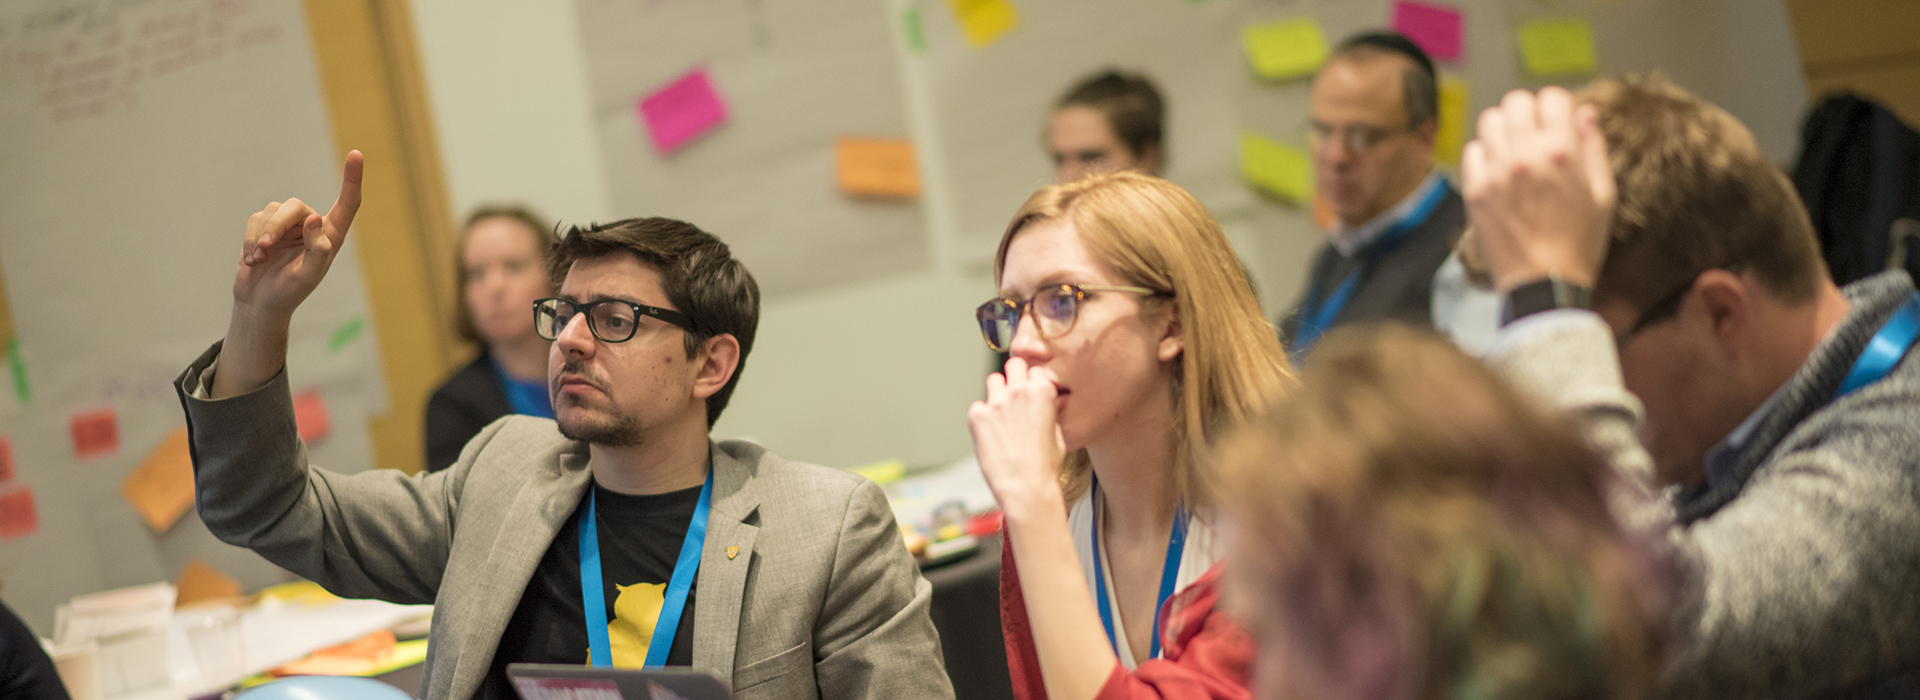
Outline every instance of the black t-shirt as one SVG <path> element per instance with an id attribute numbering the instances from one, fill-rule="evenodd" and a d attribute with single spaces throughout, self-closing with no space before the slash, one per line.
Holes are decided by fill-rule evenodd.
<path id="1" fill-rule="evenodd" d="M 697 503 L 700 487 L 657 495 L 639 496 L 619 494 L 593 485 L 603 582 L 615 667 L 641 667 L 649 637 L 638 632 L 658 613 Z M 518 699 L 504 670 L 509 663 L 585 664 L 588 660 L 588 642 L 581 599 L 579 544 L 579 524 L 586 511 L 585 497 L 553 540 L 531 578 L 503 634 L 486 679 L 475 698 L 513 700 Z M 689 594 L 666 661 L 669 666 L 691 666 L 696 580 Z"/>

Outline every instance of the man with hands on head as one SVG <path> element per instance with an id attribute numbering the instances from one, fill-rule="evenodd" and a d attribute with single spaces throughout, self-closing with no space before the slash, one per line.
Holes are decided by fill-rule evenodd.
<path id="1" fill-rule="evenodd" d="M 1504 323 L 1489 362 L 1554 406 L 1578 411 L 1590 441 L 1614 463 L 1621 478 L 1612 500 L 1626 521 L 1663 530 L 1688 579 L 1674 617 L 1682 642 L 1663 677 L 1662 697 L 1858 697 L 1910 689 L 1920 677 L 1920 621 L 1910 603 L 1920 572 L 1920 363 L 1906 357 L 1920 326 L 1920 302 L 1905 272 L 1887 272 L 1838 289 L 1828 277 L 1802 205 L 1785 176 L 1762 155 L 1749 132 L 1724 111 L 1656 77 L 1600 80 L 1574 94 L 1558 88 L 1513 93 L 1483 114 L 1464 156 L 1465 194 L 1474 233 L 1465 244 L 1505 299 Z"/>
<path id="2" fill-rule="evenodd" d="M 707 433 L 729 398 L 754 337 L 759 299 L 754 279 L 719 240 L 692 225 L 667 219 L 636 219 L 572 229 L 551 255 L 560 295 L 527 308 L 528 320 L 552 343 L 547 370 L 557 420 L 509 415 L 480 432 L 449 470 L 414 476 L 378 469 L 347 475 L 309 466 L 294 428 L 285 363 L 289 324 L 295 309 L 319 284 L 344 240 L 360 202 L 362 157 L 348 154 L 340 197 L 324 217 L 298 199 L 270 204 L 248 220 L 228 336 L 189 367 L 177 382 L 191 433 L 200 516 L 213 532 L 341 595 L 436 605 L 424 690 L 426 698 L 513 698 L 504 667 L 515 662 L 699 667 L 729 681 L 738 698 L 949 698 L 952 693 L 927 609 L 931 589 L 905 550 L 884 495 L 869 481 L 840 471 L 785 461 L 752 444 L 711 441 Z"/>

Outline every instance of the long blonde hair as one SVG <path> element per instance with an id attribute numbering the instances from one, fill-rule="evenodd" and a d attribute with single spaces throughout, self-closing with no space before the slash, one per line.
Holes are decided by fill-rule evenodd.
<path id="1" fill-rule="evenodd" d="M 1217 222 L 1190 193 L 1164 180 L 1139 173 L 1123 172 L 1093 176 L 1040 189 L 1018 209 L 1001 240 L 995 259 L 995 282 L 1001 281 L 1011 240 L 1028 226 L 1049 221 L 1070 221 L 1087 249 L 1129 284 L 1154 290 L 1160 297 L 1171 298 L 1184 345 L 1172 383 L 1173 420 L 1169 430 L 1176 446 L 1172 477 L 1176 495 L 1192 511 L 1205 513 L 1213 501 L 1201 457 L 1216 432 L 1280 398 L 1295 381 L 1274 327 L 1266 320 L 1244 270 Z M 1078 498 L 1088 487 L 1092 469 L 1084 448 L 1066 456 L 1060 469 L 1068 500 Z"/>

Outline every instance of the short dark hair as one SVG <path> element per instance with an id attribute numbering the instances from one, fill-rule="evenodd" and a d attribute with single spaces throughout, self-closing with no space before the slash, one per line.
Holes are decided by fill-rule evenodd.
<path id="1" fill-rule="evenodd" d="M 691 224 L 673 219 L 650 217 L 571 227 L 549 258 L 550 272 L 554 280 L 561 280 L 576 260 L 597 258 L 618 253 L 629 253 L 661 274 L 663 291 L 672 305 L 691 319 L 693 328 L 686 330 L 684 346 L 688 359 L 696 357 L 708 339 L 722 335 L 733 335 L 740 347 L 739 362 L 725 387 L 707 398 L 707 421 L 710 429 L 727 404 L 740 377 L 754 341 L 760 305 L 760 293 L 755 279 L 742 263 L 732 257 L 729 247 L 716 237 Z"/>
<path id="2" fill-rule="evenodd" d="M 558 241 L 554 228 L 528 207 L 517 205 L 483 205 L 468 216 L 456 241 L 456 271 L 458 294 L 456 306 L 455 331 L 465 341 L 484 344 L 465 297 L 468 274 L 464 260 L 464 254 L 468 235 L 477 224 L 488 219 L 501 218 L 517 221 L 534 234 L 535 252 L 543 261 Z M 559 279 L 549 275 L 548 284 L 550 289 L 557 289 Z"/>
<path id="3" fill-rule="evenodd" d="M 1370 31 L 1351 36 L 1341 43 L 1332 56 L 1332 60 L 1350 57 L 1389 54 L 1405 57 L 1414 64 L 1403 72 L 1403 101 L 1410 127 L 1417 127 L 1438 119 L 1438 93 L 1437 74 L 1432 59 L 1416 43 L 1400 33 L 1391 31 Z"/>
<path id="4" fill-rule="evenodd" d="M 1164 134 L 1164 102 L 1157 88 L 1145 75 L 1123 73 L 1116 69 L 1108 69 L 1082 80 L 1058 100 L 1054 110 L 1077 106 L 1089 107 L 1105 115 L 1111 129 L 1136 159 L 1144 157 L 1147 148 L 1161 146 Z"/>

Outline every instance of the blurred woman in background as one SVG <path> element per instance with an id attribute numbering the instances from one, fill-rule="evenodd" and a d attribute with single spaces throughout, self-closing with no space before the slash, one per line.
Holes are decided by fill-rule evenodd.
<path id="1" fill-rule="evenodd" d="M 1571 422 L 1544 413 L 1440 336 L 1395 325 L 1335 332 L 1318 348 L 1303 370 L 1300 388 L 1222 443 L 1218 462 L 1233 532 L 1228 598 L 1259 640 L 1255 684 L 1262 699 L 1320 699 L 1624 700 L 1646 697 L 1660 672 L 1670 576 L 1646 543 L 1625 532 L 1606 507 L 1613 472 L 1587 446 Z"/>
<path id="2" fill-rule="evenodd" d="M 453 465 L 466 443 L 484 427 L 508 413 L 554 417 L 546 380 L 549 342 L 539 337 L 534 328 L 533 305 L 536 300 L 554 295 L 556 286 L 546 273 L 546 254 L 556 241 L 551 226 L 526 209 L 517 207 L 488 207 L 469 215 L 459 242 L 459 277 L 462 294 L 457 329 L 464 339 L 481 344 L 480 356 L 449 378 L 431 397 L 426 412 L 427 469 L 434 472 Z"/>
<path id="3" fill-rule="evenodd" d="M 1218 224 L 1191 194 L 1159 178 L 1124 172 L 1091 176 L 1038 191 L 1016 213 L 999 246 L 994 268 L 1001 295 L 976 311 L 989 347 L 1011 355 L 1003 372 L 988 377 L 985 400 L 970 407 L 969 423 L 982 471 L 1005 515 L 1008 542 L 1002 572 L 1002 619 L 1016 697 L 1072 700 L 1100 697 L 1245 697 L 1251 647 L 1243 629 L 1214 611 L 1221 552 L 1211 527 L 1212 499 L 1200 457 L 1213 431 L 1279 398 L 1293 382 L 1283 352 Z"/>

